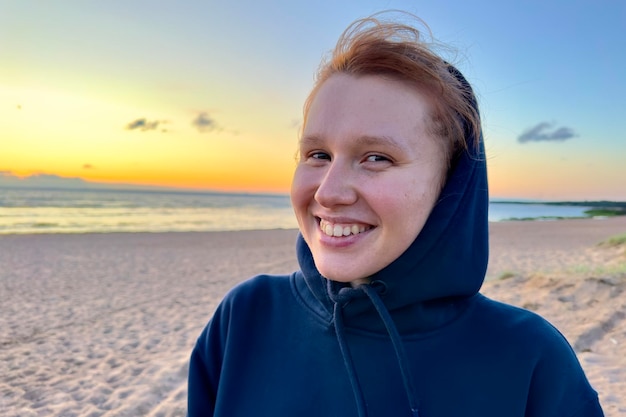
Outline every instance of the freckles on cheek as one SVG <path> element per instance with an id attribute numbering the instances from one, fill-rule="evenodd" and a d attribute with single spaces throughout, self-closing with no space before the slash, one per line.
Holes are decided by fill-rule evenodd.
<path id="1" fill-rule="evenodd" d="M 409 188 L 410 189 L 405 190 L 404 195 L 405 202 L 409 204 L 411 203 L 423 201 L 427 192 L 421 188 L 419 184 L 413 184 L 413 187 Z"/>
<path id="2" fill-rule="evenodd" d="M 314 177 L 306 172 L 307 171 L 303 169 L 296 172 L 292 181 L 290 195 L 292 204 L 297 213 L 306 210 L 307 206 L 311 204 L 317 188 Z"/>
<path id="3" fill-rule="evenodd" d="M 291 198 L 293 202 L 301 204 L 307 200 L 313 199 L 314 191 L 310 183 L 302 182 L 304 181 L 300 181 L 293 184 L 291 192 Z"/>

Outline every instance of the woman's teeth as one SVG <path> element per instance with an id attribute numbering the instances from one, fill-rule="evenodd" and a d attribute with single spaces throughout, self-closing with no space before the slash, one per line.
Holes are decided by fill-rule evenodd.
<path id="1" fill-rule="evenodd" d="M 344 225 L 334 224 L 324 220 L 320 220 L 320 227 L 324 234 L 328 236 L 339 237 L 359 234 L 363 232 L 367 229 L 366 226 L 357 224 L 348 225 Z"/>

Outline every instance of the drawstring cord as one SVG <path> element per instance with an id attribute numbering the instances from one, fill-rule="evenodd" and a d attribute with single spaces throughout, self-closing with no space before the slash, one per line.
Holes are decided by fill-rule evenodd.
<path id="1" fill-rule="evenodd" d="M 399 333 L 390 315 L 378 293 L 371 285 L 366 284 L 359 286 L 369 298 L 377 311 L 386 328 L 392 343 L 400 369 L 411 412 L 411 417 L 419 417 L 417 401 L 414 397 L 415 392 L 413 381 L 408 366 L 408 359 Z M 350 298 L 343 296 L 348 291 L 341 289 L 335 296 L 331 290 L 329 293 L 334 304 L 333 314 L 336 336 L 352 388 L 355 399 L 359 417 L 367 417 L 367 408 L 363 394 L 348 345 L 345 339 L 342 309 L 346 305 Z M 329 291 L 332 283 L 328 281 Z"/>
<path id="2" fill-rule="evenodd" d="M 334 303 L 334 320 L 337 339 L 346 368 L 355 398 L 358 414 L 359 417 L 367 417 L 367 412 L 362 390 L 359 383 L 352 358 L 349 351 L 349 348 L 345 340 L 344 334 L 343 317 L 341 310 L 342 306 L 337 302 Z"/>
<path id="3" fill-rule="evenodd" d="M 409 402 L 412 417 L 419 417 L 417 401 L 414 397 L 415 387 L 409 370 L 407 354 L 396 326 L 381 298 L 378 292 L 373 289 L 370 285 L 362 285 L 360 287 L 370 299 L 376 309 L 386 328 L 389 335 L 396 354 L 396 356 L 403 380 L 404 386 Z"/>

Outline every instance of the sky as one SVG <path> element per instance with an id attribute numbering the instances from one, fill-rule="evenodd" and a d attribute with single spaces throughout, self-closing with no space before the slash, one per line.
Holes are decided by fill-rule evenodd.
<path id="1" fill-rule="evenodd" d="M 318 63 L 331 50 L 340 34 L 352 21 L 384 9 L 402 9 L 423 18 L 437 40 L 451 47 L 446 56 L 466 75 L 479 97 L 487 155 L 491 198 L 558 200 L 626 200 L 626 3 L 622 0 L 478 0 L 316 1 L 274 0 L 180 0 L 176 1 L 0 0 L 0 175 L 11 176 L 51 175 L 99 182 L 165 186 L 201 190 L 287 193 L 291 182 L 304 101 L 313 84 Z"/>

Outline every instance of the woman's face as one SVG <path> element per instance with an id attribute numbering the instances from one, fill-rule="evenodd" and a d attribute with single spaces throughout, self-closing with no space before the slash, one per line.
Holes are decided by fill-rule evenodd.
<path id="1" fill-rule="evenodd" d="M 375 76 L 357 77 L 336 73 L 322 84 L 310 105 L 307 121 L 300 143 L 299 160 L 292 183 L 291 199 L 301 232 L 311 250 L 316 266 L 322 275 L 335 281 L 358 283 L 389 264 L 397 258 L 409 247 L 421 230 L 438 196 L 446 165 L 441 144 L 426 128 L 431 106 L 426 97 L 408 84 Z"/>

